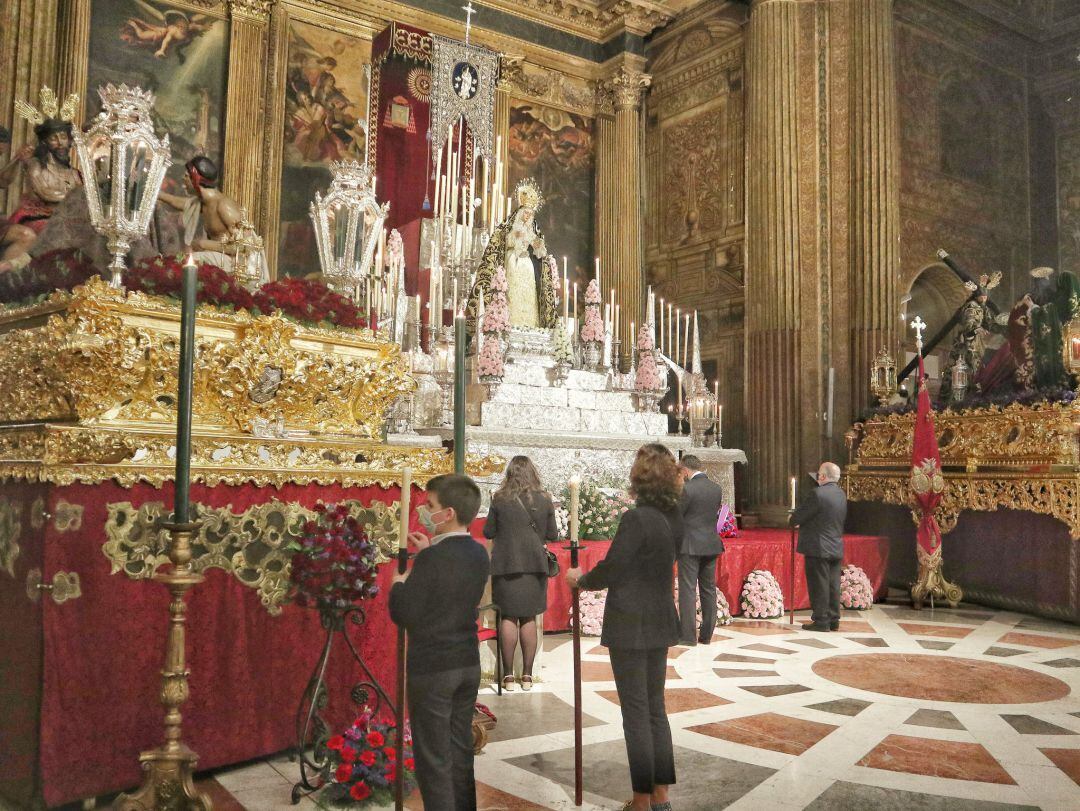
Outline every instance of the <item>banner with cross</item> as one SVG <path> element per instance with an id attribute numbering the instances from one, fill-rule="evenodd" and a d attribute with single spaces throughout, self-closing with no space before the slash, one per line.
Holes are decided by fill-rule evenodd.
<path id="1" fill-rule="evenodd" d="M 452 126 L 462 119 L 467 123 L 477 152 L 490 162 L 494 162 L 494 104 L 500 57 L 493 50 L 470 44 L 471 18 L 476 11 L 470 2 L 462 8 L 467 14 L 465 43 L 445 37 L 433 34 L 433 51 L 430 136 L 433 153 L 441 150 Z"/>

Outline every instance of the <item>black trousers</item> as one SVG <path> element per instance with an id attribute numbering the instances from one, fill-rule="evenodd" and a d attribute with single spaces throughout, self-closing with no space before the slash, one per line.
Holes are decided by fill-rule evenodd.
<path id="1" fill-rule="evenodd" d="M 840 618 L 840 602 L 842 558 L 825 558 L 813 556 L 805 556 L 805 571 L 812 612 L 812 621 L 816 624 L 827 626 L 838 624 Z"/>
<path id="2" fill-rule="evenodd" d="M 641 649 L 609 648 L 609 655 L 622 713 L 624 734 L 633 792 L 651 793 L 655 786 L 675 784 L 674 756 L 670 728 L 666 714 L 664 693 L 667 663 L 667 648 Z"/>
<path id="3" fill-rule="evenodd" d="M 716 556 L 678 555 L 678 564 L 680 637 L 683 642 L 690 642 L 696 640 L 706 643 L 710 641 L 716 626 L 717 612 Z M 699 593 L 702 611 L 702 621 L 700 631 L 696 628 L 696 612 L 695 599 Z"/>
<path id="4" fill-rule="evenodd" d="M 480 679 L 480 666 L 476 665 L 428 674 L 407 673 L 407 694 L 417 779 L 425 811 L 475 811 L 477 806 L 474 776 L 472 722 Z"/>

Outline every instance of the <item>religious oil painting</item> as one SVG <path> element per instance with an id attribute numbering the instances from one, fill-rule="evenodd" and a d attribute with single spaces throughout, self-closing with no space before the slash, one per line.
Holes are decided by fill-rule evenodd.
<path id="1" fill-rule="evenodd" d="M 168 132 L 173 160 L 163 190 L 182 195 L 183 164 L 195 155 L 205 155 L 221 166 L 224 144 L 224 101 L 226 93 L 229 28 L 226 19 L 183 5 L 142 0 L 93 0 L 87 85 L 86 92 L 88 122 L 102 110 L 97 88 L 107 83 L 135 85 L 155 94 L 154 114 L 159 135 Z"/>
<path id="2" fill-rule="evenodd" d="M 316 192 L 324 192 L 330 186 L 330 162 L 341 160 L 366 161 L 366 114 L 369 90 L 369 66 L 371 42 L 296 20 L 289 24 L 281 182 L 278 275 L 302 276 L 319 271 L 315 238 L 309 215 L 310 205 Z"/>
<path id="3" fill-rule="evenodd" d="M 544 206 L 536 216 L 549 251 L 558 258 L 567 257 L 571 280 L 584 286 L 591 276 L 594 252 L 594 227 L 595 125 L 593 119 L 534 103 L 514 102 L 510 112 L 509 139 L 509 182 L 511 190 L 521 179 L 534 177 L 544 194 Z"/>

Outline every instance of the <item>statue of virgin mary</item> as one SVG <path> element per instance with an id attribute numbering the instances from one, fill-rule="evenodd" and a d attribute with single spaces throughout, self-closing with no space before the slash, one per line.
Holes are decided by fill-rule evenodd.
<path id="1" fill-rule="evenodd" d="M 555 328 L 558 317 L 551 263 L 543 236 L 535 220 L 536 213 L 543 204 L 543 197 L 534 180 L 530 178 L 519 183 L 514 192 L 516 206 L 506 221 L 497 226 L 482 256 L 474 285 L 468 298 L 467 319 L 470 332 L 475 332 L 480 296 L 484 296 L 485 306 L 491 301 L 491 281 L 499 265 L 506 269 L 510 323 L 512 327 Z"/>

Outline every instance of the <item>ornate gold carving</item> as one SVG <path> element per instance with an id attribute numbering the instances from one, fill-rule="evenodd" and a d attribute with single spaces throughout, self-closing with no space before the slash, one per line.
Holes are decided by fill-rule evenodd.
<path id="1" fill-rule="evenodd" d="M 178 308 L 162 299 L 112 290 L 96 278 L 72 295 L 55 293 L 46 306 L 0 316 L 0 372 L 0 419 L 7 421 L 67 420 L 88 424 L 117 424 L 135 421 L 171 426 L 175 421 Z M 257 417 L 271 422 L 280 416 L 289 429 L 379 438 L 387 411 L 397 397 L 416 387 L 396 346 L 375 341 L 369 331 L 308 329 L 279 316 L 259 317 L 202 307 L 198 317 L 194 414 L 195 428 L 223 428 L 249 433 Z"/>
<path id="2" fill-rule="evenodd" d="M 519 16 L 524 14 L 558 28 L 603 41 L 622 28 L 640 36 L 646 36 L 671 21 L 675 15 L 661 3 L 650 0 L 488 0 L 487 4 Z"/>
<path id="3" fill-rule="evenodd" d="M 83 517 L 84 505 L 72 504 L 62 500 L 57 502 L 53 518 L 55 529 L 61 533 L 78 531 L 81 527 Z"/>
<path id="4" fill-rule="evenodd" d="M 652 77 L 642 72 L 634 70 L 625 65 L 621 65 L 615 73 L 605 83 L 606 87 L 613 94 L 615 110 L 636 110 L 640 107 L 643 93 L 651 84 Z"/>
<path id="5" fill-rule="evenodd" d="M 262 23 L 268 21 L 275 0 L 228 0 L 229 10 L 234 17 L 240 17 Z"/>
<path id="6" fill-rule="evenodd" d="M 375 441 L 338 437 L 266 439 L 226 432 L 196 434 L 192 443 L 192 478 L 209 486 L 251 483 L 261 486 L 280 486 L 287 483 L 392 486 L 400 481 L 400 471 L 406 466 L 414 469 L 414 481 L 422 483 L 434 476 L 452 471 L 452 460 L 443 448 L 412 448 L 383 445 Z M 129 426 L 124 428 L 87 428 L 76 426 L 38 425 L 0 427 L 0 478 L 6 477 L 64 485 L 75 483 L 93 484 L 112 479 L 126 488 L 143 481 L 156 487 L 173 478 L 175 464 L 172 455 L 175 435 L 167 430 Z M 500 472 L 503 462 L 495 457 L 468 455 L 466 467 L 469 474 L 480 478 Z"/>
<path id="7" fill-rule="evenodd" d="M 919 546 L 917 552 L 919 571 L 917 582 L 911 586 L 912 601 L 916 609 L 921 608 L 924 600 L 928 598 L 944 598 L 951 608 L 956 608 L 963 598 L 963 592 L 961 588 L 945 579 L 943 572 L 943 562 L 942 547 L 937 547 L 932 553 L 928 554 Z"/>
<path id="8" fill-rule="evenodd" d="M 22 505 L 18 502 L 0 498 L 0 570 L 7 572 L 13 579 L 15 575 L 15 562 L 21 551 L 19 541 L 22 529 L 21 520 Z"/>
<path id="9" fill-rule="evenodd" d="M 522 56 L 503 56 L 499 87 L 519 97 L 591 115 L 596 113 L 598 104 L 596 84 L 592 82 L 525 62 Z"/>
<path id="10" fill-rule="evenodd" d="M 1078 464 L 1077 447 L 1077 410 L 1070 404 L 1042 404 L 1035 407 L 1012 404 L 1007 406 L 954 412 L 949 409 L 935 414 L 935 427 L 943 466 L 986 468 L 1028 468 L 1034 466 Z M 860 469 L 876 467 L 893 468 L 910 466 L 914 413 L 870 419 L 864 424 L 862 439 L 858 446 L 857 459 Z"/>
<path id="11" fill-rule="evenodd" d="M 191 538 L 193 570 L 200 573 L 212 567 L 229 571 L 242 583 L 257 590 L 261 601 L 271 614 L 279 613 L 288 588 L 291 553 L 284 551 L 288 544 L 301 537 L 305 523 L 316 518 L 316 512 L 293 503 L 275 501 L 251 507 L 238 515 L 227 508 L 199 507 L 199 531 Z M 167 513 L 162 502 L 148 502 L 135 509 L 129 501 L 109 504 L 105 532 L 108 539 L 101 549 L 111 564 L 111 573 L 122 572 L 135 579 L 149 579 L 168 562 L 169 532 L 160 526 Z M 378 546 L 378 562 L 386 562 L 395 553 L 400 519 L 400 505 L 375 501 L 366 506 L 355 500 L 342 502 L 349 507 L 350 513 L 366 526 L 369 537 Z"/>

